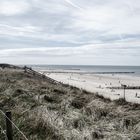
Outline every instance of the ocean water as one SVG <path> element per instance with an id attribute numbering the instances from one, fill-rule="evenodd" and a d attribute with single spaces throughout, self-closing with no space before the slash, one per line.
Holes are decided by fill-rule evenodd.
<path id="1" fill-rule="evenodd" d="M 140 76 L 140 66 L 102 66 L 104 65 L 100 66 L 92 65 L 93 66 L 89 65 L 91 66 L 85 65 L 27 65 L 29 66 L 36 70 L 41 70 L 46 71 L 44 70 L 57 71 L 55 72 L 60 71 L 58 72 L 63 71 L 67 71 L 65 72 L 70 71 L 80 72 L 93 73 L 114 73 L 116 72 L 123 73 Z"/>

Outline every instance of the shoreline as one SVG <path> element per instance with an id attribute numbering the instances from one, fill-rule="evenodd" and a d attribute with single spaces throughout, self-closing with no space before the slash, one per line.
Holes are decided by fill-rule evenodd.
<path id="1" fill-rule="evenodd" d="M 81 74 L 135 74 L 135 72 L 114 72 L 116 71 L 112 72 L 91 72 L 81 71 L 67 70 L 35 70 L 37 71 L 51 73 L 68 73 Z"/>
<path id="2" fill-rule="evenodd" d="M 132 76 L 136 78 L 138 78 L 136 77 L 140 78 L 140 73 L 135 72 L 131 71 L 133 72 L 126 72 L 128 71 L 124 72 L 119 71 L 121 72 L 118 71 L 118 72 L 113 71 L 115 72 L 108 72 L 110 71 L 106 72 L 99 72 L 101 71 L 97 72 L 93 72 L 89 71 L 90 72 L 86 71 L 78 71 L 68 70 L 70 71 L 62 70 L 42 70 L 34 69 L 37 71 L 41 73 L 42 74 L 52 74 L 50 73 L 59 74 L 73 74 L 88 75 L 107 75 L 111 76 L 109 75 L 115 76 L 113 75 L 128 76 Z"/>
<path id="3" fill-rule="evenodd" d="M 67 72 L 68 73 L 63 72 L 59 73 L 60 72 L 54 72 L 56 73 L 45 71 L 47 72 L 44 72 L 45 75 L 53 79 L 63 83 L 66 84 L 77 87 L 81 89 L 87 90 L 87 91 L 96 93 L 112 100 L 116 100 L 121 98 L 125 98 L 126 100 L 128 102 L 136 103 L 140 104 L 140 90 L 139 85 L 140 77 L 129 75 L 124 74 L 126 73 L 108 74 L 95 74 L 87 73 L 89 74 L 81 73 L 83 74 L 79 73 Z M 124 84 L 128 86 L 128 87 L 125 91 L 125 97 L 124 96 L 124 88 L 121 87 L 122 84 Z M 136 88 L 133 88 L 134 87 Z"/>

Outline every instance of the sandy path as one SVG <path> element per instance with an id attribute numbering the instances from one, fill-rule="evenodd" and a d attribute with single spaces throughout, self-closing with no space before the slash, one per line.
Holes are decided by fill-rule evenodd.
<path id="1" fill-rule="evenodd" d="M 105 97 L 109 98 L 112 100 L 113 100 L 124 97 L 124 90 L 120 89 L 116 89 L 114 90 L 106 88 L 108 87 L 117 86 L 121 86 L 121 84 L 125 84 L 131 86 L 140 86 L 140 77 L 135 77 L 130 75 L 126 75 L 116 74 L 115 75 L 109 74 L 91 74 L 65 73 L 46 73 L 46 75 L 58 81 L 60 81 L 66 84 L 72 85 L 86 90 L 92 92 L 97 92 Z M 136 103 L 140 103 L 140 90 L 128 90 L 127 88 L 126 93 L 126 97 L 125 97 L 127 101 Z M 137 98 L 136 96 L 136 92 L 138 96 Z"/>

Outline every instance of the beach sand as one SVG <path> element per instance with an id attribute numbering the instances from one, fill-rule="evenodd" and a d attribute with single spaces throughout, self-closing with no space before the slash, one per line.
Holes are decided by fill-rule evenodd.
<path id="1" fill-rule="evenodd" d="M 60 73 L 55 72 L 57 73 L 52 72 L 54 73 L 46 73 L 46 75 L 58 81 L 60 81 L 66 84 L 68 84 L 88 91 L 91 92 L 97 93 L 103 96 L 112 100 L 115 100 L 120 98 L 124 98 L 124 89 L 111 89 L 111 87 L 121 87 L 121 83 L 122 84 L 129 86 L 140 86 L 140 77 L 132 76 L 133 75 L 117 74 L 93 74 L 75 73 L 69 73 L 71 72 L 65 73 L 62 72 Z M 136 103 L 140 103 L 140 89 L 126 89 L 125 92 L 125 97 L 126 101 Z"/>

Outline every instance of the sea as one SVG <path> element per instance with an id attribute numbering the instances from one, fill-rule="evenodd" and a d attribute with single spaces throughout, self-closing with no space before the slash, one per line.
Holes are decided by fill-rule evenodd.
<path id="1" fill-rule="evenodd" d="M 95 73 L 108 74 L 112 73 L 127 74 L 136 76 L 140 76 L 140 66 L 113 66 L 97 65 L 28 65 L 26 66 L 31 67 L 36 70 L 41 71 L 45 71 L 62 72 L 76 72 L 81 73 L 79 72 L 84 73 L 82 72 L 89 73 Z"/>

